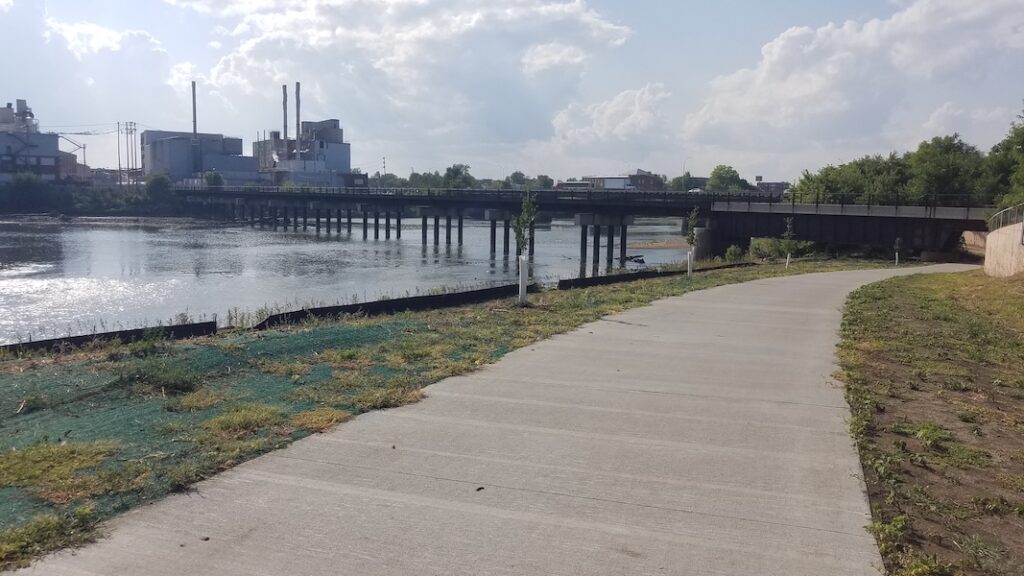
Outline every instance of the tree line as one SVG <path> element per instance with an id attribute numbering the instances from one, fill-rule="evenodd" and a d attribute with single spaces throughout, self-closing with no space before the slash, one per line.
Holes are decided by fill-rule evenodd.
<path id="1" fill-rule="evenodd" d="M 954 206 L 980 206 L 995 205 L 1003 207 L 1024 203 L 1024 116 L 1018 116 L 1005 137 L 986 154 L 962 140 L 958 134 L 938 137 L 920 143 L 916 150 L 901 154 L 869 155 L 844 164 L 827 166 L 816 172 L 805 171 L 793 190 L 795 202 Z"/>
<path id="2" fill-rule="evenodd" d="M 518 170 L 502 179 L 478 179 L 471 174 L 469 165 L 458 163 L 447 168 L 443 174 L 438 171 L 418 173 L 414 171 L 406 178 L 390 173 L 377 172 L 369 177 L 371 187 L 396 188 L 440 188 L 463 189 L 551 189 L 555 183 L 551 177 L 543 174 L 531 177 Z"/>

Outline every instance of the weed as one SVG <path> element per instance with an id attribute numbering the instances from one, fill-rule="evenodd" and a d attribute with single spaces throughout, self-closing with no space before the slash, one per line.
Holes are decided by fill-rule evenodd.
<path id="1" fill-rule="evenodd" d="M 945 443 L 952 440 L 952 436 L 949 432 L 933 422 L 926 422 L 917 427 L 913 435 L 918 439 L 927 450 L 934 451 L 941 451 L 945 448 Z"/>
<path id="2" fill-rule="evenodd" d="M 225 400 L 225 396 L 204 388 L 199 389 L 185 394 L 179 397 L 170 399 L 166 402 L 165 407 L 168 411 L 175 412 L 194 412 L 209 409 L 216 406 Z"/>
<path id="3" fill-rule="evenodd" d="M 388 387 L 379 389 L 371 389 L 354 396 L 351 400 L 352 405 L 362 411 L 392 408 L 418 402 L 423 398 L 422 390 L 399 387 Z"/>
<path id="4" fill-rule="evenodd" d="M 1024 493 L 1024 475 L 1016 474 L 1000 474 L 997 479 L 1009 489 L 1019 493 Z"/>
<path id="5" fill-rule="evenodd" d="M 233 437 L 252 434 L 262 429 L 277 425 L 283 421 L 281 411 L 278 407 L 262 404 L 242 404 L 228 409 L 219 415 L 212 418 L 203 423 L 203 428 L 212 433 L 224 436 Z"/>
<path id="6" fill-rule="evenodd" d="M 351 413 L 328 407 L 320 407 L 311 410 L 295 414 L 289 419 L 292 425 L 320 433 L 329 429 L 340 423 L 347 421 L 352 417 Z"/>
<path id="7" fill-rule="evenodd" d="M 69 512 L 57 514 L 43 514 L 35 516 L 23 526 L 7 529 L 0 532 L 0 570 L 4 570 L 27 566 L 30 558 L 55 550 L 85 544 L 93 540 L 93 529 L 97 520 L 92 506 L 81 506 Z"/>
<path id="8" fill-rule="evenodd" d="M 890 522 L 878 521 L 873 522 L 867 526 L 867 531 L 875 537 L 882 555 L 887 556 L 900 551 L 905 544 L 910 525 L 910 521 L 908 517 L 904 515 L 894 517 Z"/>
<path id="9" fill-rule="evenodd" d="M 59 444 L 37 443 L 21 449 L 0 453 L 0 487 L 24 487 L 41 497 L 57 504 L 65 504 L 78 498 L 94 494 L 98 488 L 91 477 L 80 475 L 81 471 L 97 467 L 116 451 L 116 444 L 96 442 L 92 443 L 71 443 Z"/>
<path id="10" fill-rule="evenodd" d="M 179 362 L 174 362 L 169 359 L 159 358 L 148 358 L 136 364 L 122 375 L 120 381 L 124 383 L 138 387 L 153 393 L 168 394 L 182 394 L 194 391 L 200 386 L 201 382 L 197 374 Z"/>

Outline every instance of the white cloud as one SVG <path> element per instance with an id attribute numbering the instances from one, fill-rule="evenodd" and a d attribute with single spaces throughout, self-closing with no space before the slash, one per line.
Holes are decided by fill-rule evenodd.
<path id="1" fill-rule="evenodd" d="M 0 0 L 0 11 L 6 11 L 12 7 L 14 2 L 14 0 Z"/>
<path id="2" fill-rule="evenodd" d="M 522 60 L 523 72 L 529 75 L 533 75 L 552 68 L 577 65 L 583 63 L 587 58 L 587 53 L 579 47 L 555 42 L 531 46 L 524 54 Z"/>
<path id="3" fill-rule="evenodd" d="M 686 117 L 684 135 L 693 148 L 721 146 L 750 153 L 783 149 L 832 162 L 837 154 L 851 154 L 912 146 L 922 134 L 952 127 L 951 118 L 975 119 L 977 109 L 988 109 L 991 117 L 1000 116 L 992 102 L 1001 96 L 995 86 L 1021 82 L 1006 72 L 1017 69 L 1024 56 L 1024 7 L 1019 0 L 918 0 L 908 3 L 889 18 L 810 28 L 791 28 L 764 46 L 758 65 L 718 77 L 711 82 L 709 93 L 700 108 Z M 973 130 L 973 136 L 988 140 L 992 137 Z M 1013 116 L 1000 118 L 1001 131 Z M 1011 92 L 1004 97 L 1013 102 L 1020 96 Z"/>
<path id="4" fill-rule="evenodd" d="M 47 35 L 48 39 L 53 33 L 63 38 L 69 50 L 79 59 L 86 55 L 95 53 L 105 50 L 116 51 L 120 50 L 123 44 L 149 44 L 151 49 L 159 47 L 159 42 L 146 32 L 136 30 L 118 31 L 90 22 L 64 22 L 51 18 L 46 18 Z"/>
<path id="5" fill-rule="evenodd" d="M 654 83 L 635 90 L 626 90 L 607 101 L 587 106 L 573 104 L 558 114 L 553 121 L 556 140 L 573 144 L 616 141 L 625 141 L 637 136 L 644 135 L 652 130 L 665 130 L 665 126 L 659 123 L 660 114 L 659 107 L 662 102 L 671 96 L 663 84 Z"/>

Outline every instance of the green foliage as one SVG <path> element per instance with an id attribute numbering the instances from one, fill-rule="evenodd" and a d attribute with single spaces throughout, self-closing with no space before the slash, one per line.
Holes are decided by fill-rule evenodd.
<path id="1" fill-rule="evenodd" d="M 522 197 L 522 201 L 520 211 L 512 221 L 512 225 L 515 236 L 517 249 L 517 254 L 524 254 L 528 246 L 528 234 L 536 219 L 537 210 L 533 195 L 529 190 L 524 190 Z"/>
<path id="2" fill-rule="evenodd" d="M 173 197 L 171 190 L 172 182 L 165 174 L 156 174 L 150 176 L 146 179 L 145 186 L 146 193 L 150 200 L 158 204 L 171 204 Z"/>
<path id="3" fill-rule="evenodd" d="M 462 189 L 468 189 L 477 187 L 477 180 L 470 173 L 470 166 L 465 164 L 455 164 L 446 169 L 443 180 L 443 185 L 445 188 Z"/>
<path id="4" fill-rule="evenodd" d="M 916 151 L 909 155 L 908 162 L 910 177 L 907 188 L 909 195 L 919 203 L 934 205 L 948 205 L 983 204 L 989 202 L 993 199 L 981 197 L 977 188 L 981 174 L 983 159 L 982 154 L 974 147 L 963 142 L 958 134 L 950 136 L 937 137 L 927 142 L 922 142 Z"/>
<path id="5" fill-rule="evenodd" d="M 55 514 L 43 514 L 35 516 L 25 525 L 0 531 L 0 571 L 27 566 L 30 558 L 52 551 L 71 546 L 79 546 L 92 540 L 92 529 L 97 520 L 92 506 L 80 506 L 71 511 Z"/>
<path id="6" fill-rule="evenodd" d="M 537 175 L 535 179 L 535 184 L 537 189 L 546 190 L 553 188 L 555 184 L 554 179 L 547 175 Z"/>
<path id="7" fill-rule="evenodd" d="M 710 177 L 706 186 L 708 191 L 723 192 L 735 192 L 752 189 L 750 184 L 739 176 L 738 172 L 733 167 L 726 165 L 718 165 L 712 171 Z"/>
<path id="8" fill-rule="evenodd" d="M 687 171 L 681 176 L 676 177 L 672 179 L 669 186 L 672 191 L 689 191 L 692 187 L 692 177 L 689 171 Z"/>
<path id="9" fill-rule="evenodd" d="M 700 212 L 699 208 L 695 206 L 687 217 L 686 225 L 687 229 L 687 243 L 692 249 L 696 248 L 697 239 L 696 236 L 696 229 L 698 225 L 700 216 Z"/>
<path id="10" fill-rule="evenodd" d="M 726 262 L 733 263 L 741 261 L 745 258 L 746 255 L 744 250 L 739 246 L 734 244 L 729 246 L 726 251 L 724 255 Z"/>
<path id="11" fill-rule="evenodd" d="M 207 186 L 214 187 L 220 187 L 224 185 L 224 180 L 222 175 L 217 172 L 212 171 L 204 173 L 203 177 L 205 182 Z"/>

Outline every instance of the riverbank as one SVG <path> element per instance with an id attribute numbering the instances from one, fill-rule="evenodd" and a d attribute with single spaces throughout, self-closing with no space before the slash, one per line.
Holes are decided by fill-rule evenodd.
<path id="1" fill-rule="evenodd" d="M 531 298 L 532 306 L 522 310 L 507 300 L 443 310 L 314 322 L 262 332 L 226 332 L 213 337 L 177 343 L 152 341 L 0 363 L 0 375 L 6 384 L 0 391 L 0 437 L 7 449 L 0 458 L 0 565 L 7 568 L 25 564 L 34 556 L 95 537 L 97 522 L 144 502 L 148 502 L 297 439 L 329 428 L 361 413 L 417 401 L 426 385 L 490 364 L 508 352 L 607 315 L 666 297 L 715 286 L 789 274 L 886 266 L 879 262 L 825 261 L 707 272 L 691 279 L 674 277 L 570 291 L 546 291 Z"/>
<path id="2" fill-rule="evenodd" d="M 994 279 L 979 273 L 916 276 L 894 279 L 863 288 L 851 295 L 844 317 L 840 356 L 847 397 L 852 408 L 851 430 L 859 448 L 874 517 L 871 527 L 890 574 L 990 576 L 1021 573 L 1024 565 L 1024 367 L 1024 278 Z"/>

